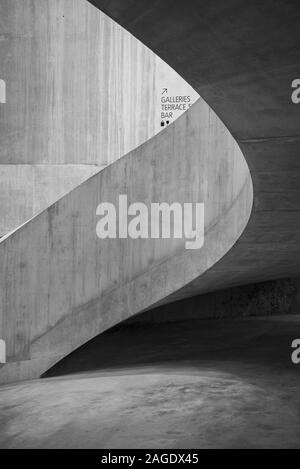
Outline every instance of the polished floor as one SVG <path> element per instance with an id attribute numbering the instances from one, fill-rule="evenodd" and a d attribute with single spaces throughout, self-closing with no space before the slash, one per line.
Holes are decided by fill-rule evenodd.
<path id="1" fill-rule="evenodd" d="M 257 448 L 300 448 L 300 366 L 291 362 L 291 342 L 300 336 L 300 315 L 287 316 L 230 320 L 191 321 L 147 326 L 138 325 L 116 328 L 98 337 L 69 356 L 48 373 L 45 379 L 13 385 L 1 386 L 0 391 L 0 448 Z"/>

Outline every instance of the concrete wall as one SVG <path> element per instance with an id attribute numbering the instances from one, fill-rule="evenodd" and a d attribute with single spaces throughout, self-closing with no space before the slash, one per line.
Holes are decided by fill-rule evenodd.
<path id="1" fill-rule="evenodd" d="M 36 376 L 59 358 L 110 326 L 139 312 L 180 299 L 239 285 L 300 275 L 299 148 L 299 107 L 292 104 L 290 97 L 290 82 L 299 72 L 298 56 L 299 10 L 280 0 L 276 3 L 266 0 L 256 3 L 216 0 L 204 3 L 200 15 L 198 0 L 150 2 L 143 0 L 93 0 L 160 55 L 194 85 L 226 124 L 241 146 L 252 174 L 254 193 L 254 205 L 247 225 L 252 203 L 252 188 L 250 175 L 240 152 L 232 148 L 233 142 L 226 130 L 201 101 L 165 131 L 131 154 L 116 162 L 0 244 L 2 295 L 2 331 L 7 342 L 10 363 L 1 369 L 1 381 Z M 180 242 L 117 242 L 98 245 L 93 231 L 95 207 L 99 200 L 115 201 L 119 192 L 130 193 L 130 200 L 201 200 L 208 204 L 205 247 L 198 253 L 185 251 Z"/>
<path id="2" fill-rule="evenodd" d="M 61 197 L 88 178 L 100 170 L 97 166 L 87 165 L 30 165 L 10 165 L 0 164 L 0 237 L 5 235 L 48 207 Z"/>
<path id="3" fill-rule="evenodd" d="M 252 2 L 245 0 L 213 0 L 199 4 L 199 0 L 168 0 L 149 4 L 148 0 L 90 0 L 138 38 L 174 68 L 195 88 L 221 119 L 239 144 L 251 172 L 254 194 L 254 206 L 247 229 L 226 256 L 203 275 L 170 297 L 166 298 L 166 302 L 221 289 L 282 278 L 300 276 L 300 141 L 299 137 L 300 105 L 295 105 L 291 99 L 293 79 L 299 75 L 299 33 L 300 11 L 296 0 L 288 2 L 284 0 Z"/>
<path id="4" fill-rule="evenodd" d="M 299 314 L 300 306 L 300 278 L 290 278 L 286 279 L 280 279 L 266 282 L 240 286 L 194 297 L 162 306 L 138 315 L 126 321 L 126 324 L 130 324 L 165 323 L 193 319 L 218 318 L 216 319 L 229 318 L 238 318 L 252 316 L 281 315 L 290 314 Z"/>
<path id="5" fill-rule="evenodd" d="M 0 242 L 0 274 L 1 290 L 0 315 L 1 337 L 6 341 L 8 363 L 0 369 L 0 381 L 4 382 L 38 376 L 61 358 L 96 335 L 130 316 L 154 306 L 198 277 L 217 262 L 235 243 L 245 228 L 252 208 L 252 185 L 249 171 L 239 147 L 219 119 L 203 100 L 199 99 L 187 112 L 162 132 L 131 153 L 112 164 L 85 182 L 41 214 Z M 201 250 L 185 250 L 185 239 L 111 239 L 99 240 L 96 235 L 96 208 L 100 202 L 110 202 L 117 206 L 119 193 L 128 195 L 128 202 L 144 202 L 148 206 L 153 202 L 205 203 L 205 244 Z"/>
<path id="6" fill-rule="evenodd" d="M 6 82 L 2 79 L 0 79 L 0 104 L 5 104 L 6 102 Z"/>
<path id="7" fill-rule="evenodd" d="M 167 87 L 171 93 L 189 94 L 194 102 L 198 95 L 179 75 L 130 34 L 85 0 L 0 0 L 0 78 L 6 82 L 6 104 L 0 104 L 0 237 L 15 228 L 45 208 L 92 175 L 147 140 L 161 130 L 160 121 L 160 98 L 163 87 Z"/>

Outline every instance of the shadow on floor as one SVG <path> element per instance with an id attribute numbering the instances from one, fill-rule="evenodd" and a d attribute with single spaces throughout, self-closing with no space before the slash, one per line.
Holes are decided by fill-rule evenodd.
<path id="1" fill-rule="evenodd" d="M 56 365 L 44 375 L 50 379 L 34 380 L 0 388 L 0 448 L 86 448 L 119 448 L 300 448 L 300 365 L 291 363 L 292 340 L 300 337 L 300 315 L 232 320 L 201 320 L 155 325 L 123 325 L 110 330 L 81 347 Z"/>
<path id="2" fill-rule="evenodd" d="M 180 362 L 206 363 L 222 360 L 223 366 L 228 362 L 257 363 L 258 365 L 287 370 L 294 367 L 291 361 L 291 344 L 294 338 L 300 337 L 300 315 L 228 320 L 191 320 L 173 323 L 157 324 L 125 324 L 113 328 L 90 341 L 56 364 L 41 377 L 45 378 L 101 370 L 138 367 L 148 364 L 171 364 L 176 362 L 176 366 L 180 366 Z"/>

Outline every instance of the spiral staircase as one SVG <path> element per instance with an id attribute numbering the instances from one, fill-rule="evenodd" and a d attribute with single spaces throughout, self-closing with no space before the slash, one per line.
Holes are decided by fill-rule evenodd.
<path id="1" fill-rule="evenodd" d="M 299 108 L 290 101 L 290 84 L 299 71 L 297 36 L 300 12 L 294 9 L 295 2 L 251 2 L 232 0 L 225 2 L 219 0 L 182 2 L 176 1 L 94 0 L 93 4 L 136 37 L 171 66 L 198 91 L 201 97 L 192 107 L 166 129 L 90 178 L 33 219 L 0 241 L 1 310 L 0 315 L 1 335 L 7 346 L 7 363 L 0 368 L 0 383 L 38 377 L 62 358 L 92 338 L 123 320 L 157 306 L 223 288 L 300 274 L 299 147 Z M 154 202 L 205 202 L 205 231 L 204 246 L 198 251 L 187 250 L 183 239 L 98 239 L 96 235 L 96 209 L 100 202 L 110 202 L 117 205 L 119 194 L 127 194 L 129 202 L 142 202 L 148 205 Z"/>

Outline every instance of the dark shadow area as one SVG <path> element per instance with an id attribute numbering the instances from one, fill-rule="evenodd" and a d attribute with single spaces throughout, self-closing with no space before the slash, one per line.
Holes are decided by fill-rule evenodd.
<path id="1" fill-rule="evenodd" d="M 52 368 L 45 376 L 54 378 L 31 381 L 1 389 L 0 446 L 4 448 L 52 448 L 112 449 L 129 448 L 300 448 L 300 400 L 299 396 L 300 366 L 291 362 L 291 342 L 300 336 L 300 315 L 258 318 L 207 320 L 188 320 L 174 323 L 152 324 L 125 324 L 110 330 L 81 347 Z"/>
<path id="2" fill-rule="evenodd" d="M 287 368 L 291 367 L 291 342 L 300 335 L 299 294 L 300 279 L 289 278 L 237 287 L 206 294 L 167 304 L 132 317 L 120 324 L 101 334 L 79 348 L 52 367 L 41 377 L 50 377 L 115 368 L 126 368 L 141 366 L 147 364 L 169 363 L 178 365 L 187 361 L 206 363 L 215 361 L 244 363 L 251 362 L 263 365 Z"/>
<path id="3" fill-rule="evenodd" d="M 96 337 L 58 363 L 43 376 L 50 379 L 37 380 L 1 389 L 2 413 L 0 420 L 0 446 L 4 448 L 163 448 L 300 448 L 300 401 L 299 397 L 300 365 L 292 362 L 292 341 L 300 337 L 300 314 L 232 319 L 191 320 L 156 324 L 128 321 Z M 16 420 L 22 431 L 14 432 Z"/>
<path id="4" fill-rule="evenodd" d="M 171 323 L 156 324 L 130 323 L 126 322 L 109 330 L 90 341 L 59 362 L 42 376 L 43 378 L 111 369 L 125 369 L 147 365 L 162 364 L 180 367 L 181 362 L 185 367 L 188 361 L 194 365 L 209 366 L 213 363 L 222 362 L 222 368 L 226 367 L 226 363 L 241 365 L 254 364 L 271 367 L 277 370 L 282 368 L 286 371 L 295 367 L 291 361 L 291 344 L 294 339 L 300 336 L 300 316 L 296 315 L 257 318 L 206 320 L 189 320 Z"/>

